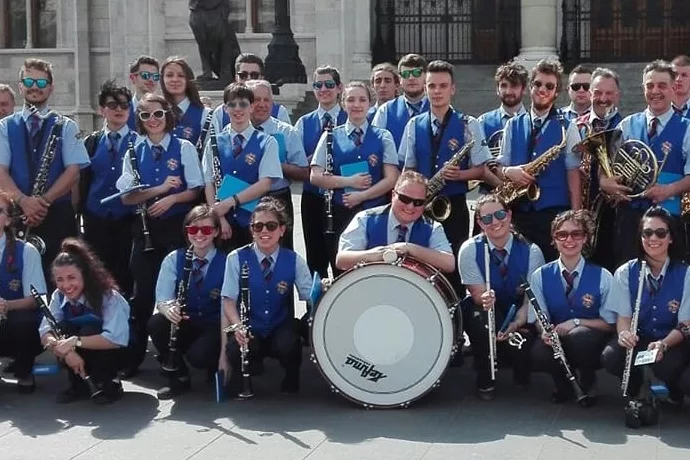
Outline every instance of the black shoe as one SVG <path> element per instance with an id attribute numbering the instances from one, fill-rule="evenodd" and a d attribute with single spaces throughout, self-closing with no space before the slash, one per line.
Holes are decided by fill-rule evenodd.
<path id="1" fill-rule="evenodd" d="M 56 396 L 56 403 L 61 404 L 66 404 L 81 400 L 85 400 L 89 398 L 86 392 L 80 390 L 71 385 Z"/>
<path id="2" fill-rule="evenodd" d="M 130 380 L 138 375 L 139 371 L 139 368 L 129 368 L 119 372 L 118 376 L 119 375 L 120 379 L 125 380 Z"/>
<path id="3" fill-rule="evenodd" d="M 105 383 L 102 389 L 102 393 L 92 398 L 93 403 L 99 405 L 104 405 L 112 403 L 118 400 L 122 397 L 124 393 L 121 382 L 115 382 L 111 381 Z"/>
<path id="4" fill-rule="evenodd" d="M 34 392 L 36 387 L 35 383 L 35 379 L 33 375 L 29 375 L 28 377 L 17 379 L 17 389 L 19 393 L 24 394 L 30 394 Z"/>
<path id="5" fill-rule="evenodd" d="M 2 373 L 7 374 L 14 374 L 16 368 L 16 364 L 15 360 L 12 360 L 5 365 L 2 371 Z"/>
<path id="6" fill-rule="evenodd" d="M 168 400 L 187 392 L 191 389 L 191 383 L 188 377 L 184 380 L 178 379 L 174 379 L 167 385 L 157 391 L 157 398 L 160 400 Z"/>
<path id="7" fill-rule="evenodd" d="M 625 425 L 630 428 L 635 429 L 639 429 L 642 425 L 642 421 L 640 415 L 641 403 L 635 400 L 630 400 L 628 404 L 624 410 L 624 414 Z"/>
<path id="8" fill-rule="evenodd" d="M 672 407 L 675 410 L 681 411 L 684 401 L 684 394 L 682 390 L 675 388 L 677 389 L 669 389 L 669 393 L 668 397 L 665 401 L 665 403 Z"/>
<path id="9" fill-rule="evenodd" d="M 587 408 L 595 406 L 597 401 L 596 396 L 586 394 L 581 399 L 577 400 L 578 405 L 579 405 L 584 408 Z"/>
<path id="10" fill-rule="evenodd" d="M 480 400 L 488 402 L 489 401 L 493 401 L 495 398 L 495 387 L 491 386 L 491 387 L 478 388 L 477 393 Z"/>
<path id="11" fill-rule="evenodd" d="M 286 394 L 295 394 L 299 393 L 299 388 L 300 386 L 299 381 L 299 377 L 285 377 L 282 382 L 281 387 L 281 393 Z"/>

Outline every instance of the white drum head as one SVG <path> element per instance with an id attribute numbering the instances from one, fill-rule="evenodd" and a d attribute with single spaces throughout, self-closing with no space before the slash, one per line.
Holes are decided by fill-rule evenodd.
<path id="1" fill-rule="evenodd" d="M 441 378 L 447 368 L 454 349 L 454 325 L 445 300 L 435 287 L 423 277 L 403 267 L 384 264 L 372 264 L 350 271 L 339 278 L 322 297 L 314 316 L 312 327 L 312 345 L 315 359 L 326 379 L 343 395 L 366 406 L 379 407 L 403 406 L 429 392 Z"/>

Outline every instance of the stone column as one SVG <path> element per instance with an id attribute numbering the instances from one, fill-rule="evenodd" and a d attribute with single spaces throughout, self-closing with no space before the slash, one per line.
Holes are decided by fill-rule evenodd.
<path id="1" fill-rule="evenodd" d="M 82 2 L 75 0 L 71 0 L 72 5 L 72 10 L 75 23 L 74 32 L 74 56 L 75 90 L 74 98 L 75 104 L 74 118 L 81 129 L 88 132 L 93 130 L 93 110 L 91 106 L 91 99 L 93 95 L 91 88 L 91 61 L 90 57 L 91 46 L 89 33 L 90 15 L 90 7 L 88 2 Z"/>
<path id="2" fill-rule="evenodd" d="M 34 33 L 33 26 L 33 16 L 32 12 L 33 8 L 32 0 L 25 0 L 26 18 L 26 43 L 25 48 L 29 49 L 34 47 L 33 38 Z"/>
<path id="3" fill-rule="evenodd" d="M 558 59 L 557 46 L 557 9 L 556 0 L 521 0 L 521 49 L 517 60 L 521 62 L 529 69 L 539 60 L 546 58 Z"/>

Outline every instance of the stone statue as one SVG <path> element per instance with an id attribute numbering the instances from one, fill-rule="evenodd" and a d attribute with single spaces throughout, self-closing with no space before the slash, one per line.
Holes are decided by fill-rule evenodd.
<path id="1" fill-rule="evenodd" d="M 229 24 L 228 18 L 230 11 L 230 0 L 189 0 L 190 17 L 189 23 L 197 43 L 202 65 L 202 73 L 198 78 L 200 82 L 218 79 L 217 83 L 224 85 L 234 81 L 234 61 L 240 53 L 240 49 L 236 34 Z"/>

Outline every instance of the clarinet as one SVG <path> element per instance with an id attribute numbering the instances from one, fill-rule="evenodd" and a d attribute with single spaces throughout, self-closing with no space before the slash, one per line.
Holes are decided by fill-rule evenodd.
<path id="1" fill-rule="evenodd" d="M 63 340 L 66 336 L 60 327 L 52 313 L 34 286 L 30 284 L 30 291 L 39 308 L 49 325 L 51 333 L 59 340 Z M 102 392 L 91 379 L 89 375 L 80 376 L 87 386 L 90 394 L 90 398 L 92 399 L 101 394 Z"/>
<path id="2" fill-rule="evenodd" d="M 209 132 L 211 125 L 213 117 L 213 111 L 210 111 L 206 118 L 204 123 L 199 137 L 197 141 L 196 145 L 199 161 L 201 161 L 203 156 L 205 142 Z"/>
<path id="3" fill-rule="evenodd" d="M 558 360 L 564 369 L 566 376 L 572 387 L 576 398 L 577 403 L 584 407 L 591 405 L 591 397 L 583 389 L 577 379 L 568 362 L 558 334 L 539 304 L 528 282 L 523 277 L 523 283 L 521 286 L 531 305 L 535 313 L 538 322 L 542 329 L 548 336 L 550 340 L 554 358 Z"/>
<path id="4" fill-rule="evenodd" d="M 496 380 L 497 365 L 496 352 L 497 346 L 495 314 L 495 305 L 492 305 L 487 314 L 487 324 L 489 344 L 489 354 L 491 378 L 492 382 Z M 486 290 L 487 292 L 491 290 L 490 279 L 490 253 L 488 237 L 485 242 L 485 274 Z"/>
<path id="5" fill-rule="evenodd" d="M 334 166 L 333 165 L 333 126 L 330 122 L 325 129 L 327 135 L 326 140 L 326 167 L 323 175 L 332 175 Z M 326 210 L 326 234 L 334 234 L 333 221 L 333 211 L 332 207 L 333 203 L 333 189 L 326 189 L 324 195 Z"/>
<path id="6" fill-rule="evenodd" d="M 642 260 L 640 266 L 640 271 L 638 281 L 638 286 L 636 296 L 636 300 L 630 324 L 630 331 L 633 336 L 637 334 L 641 303 L 646 267 L 646 261 Z M 625 365 L 622 378 L 621 387 L 624 396 L 628 396 L 628 389 L 630 376 L 631 376 L 634 352 L 634 347 L 626 349 L 626 354 Z"/>
<path id="7" fill-rule="evenodd" d="M 191 276 L 193 257 L 193 246 L 190 245 L 185 254 L 182 276 L 177 286 L 177 295 L 175 300 L 169 303 L 179 305 L 181 315 L 185 308 L 187 300 L 187 292 Z M 165 360 L 162 365 L 162 369 L 167 372 L 173 373 L 178 370 L 178 362 L 177 337 L 179 329 L 179 325 L 171 322 L 168 350 Z"/>
<path id="8" fill-rule="evenodd" d="M 240 288 L 240 294 L 239 317 L 241 325 L 240 327 L 249 341 L 250 336 L 250 304 L 249 281 L 249 267 L 247 262 L 244 262 L 241 269 Z M 240 347 L 241 359 L 242 388 L 238 395 L 241 399 L 248 399 L 254 396 L 252 385 L 251 376 L 249 369 L 249 343 Z"/>
<path id="9" fill-rule="evenodd" d="M 214 183 L 215 189 L 215 201 L 218 202 L 220 201 L 218 194 L 220 190 L 222 183 L 223 178 L 219 150 L 218 152 L 217 138 L 215 130 L 212 126 L 210 129 L 210 139 L 209 141 L 211 149 L 212 155 L 212 175 Z"/>
<path id="10" fill-rule="evenodd" d="M 144 241 L 144 245 L 143 252 L 151 252 L 156 248 L 154 248 L 147 221 L 147 204 L 143 202 L 137 205 L 136 212 L 140 219 Z M 128 153 L 131 167 L 133 174 L 133 179 L 132 186 L 139 186 L 141 183 L 141 177 L 139 172 L 138 163 L 132 140 L 128 141 Z"/>

